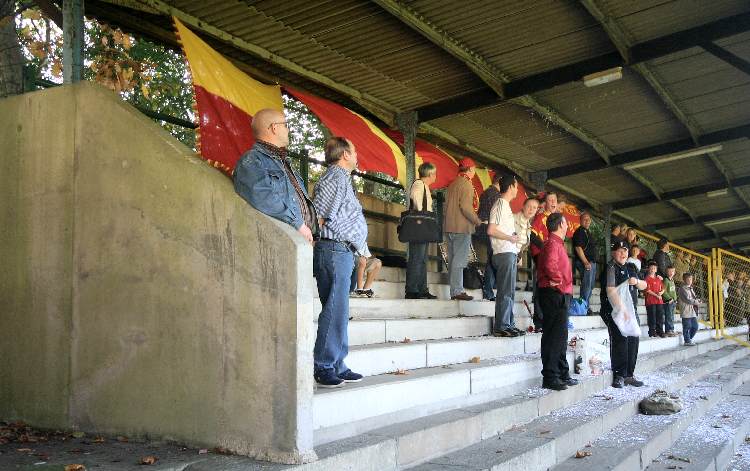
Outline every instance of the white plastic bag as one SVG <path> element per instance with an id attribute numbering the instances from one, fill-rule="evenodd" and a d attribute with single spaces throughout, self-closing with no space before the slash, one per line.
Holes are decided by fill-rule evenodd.
<path id="1" fill-rule="evenodd" d="M 576 374 L 597 376 L 603 374 L 604 370 L 604 364 L 609 362 L 609 349 L 608 345 L 587 340 L 583 337 L 579 335 L 569 341 L 570 350 L 574 352 L 574 370 Z"/>
<path id="2" fill-rule="evenodd" d="M 619 309 L 614 306 L 610 300 L 610 304 L 613 310 L 612 315 L 613 320 L 623 336 L 628 336 L 639 337 L 641 332 L 639 320 L 634 308 L 631 295 L 629 291 L 629 285 L 627 280 L 616 287 L 617 293 L 620 300 L 621 307 Z"/>

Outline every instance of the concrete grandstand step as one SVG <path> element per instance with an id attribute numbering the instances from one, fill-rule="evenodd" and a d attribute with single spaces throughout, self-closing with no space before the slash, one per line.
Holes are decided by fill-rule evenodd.
<path id="1" fill-rule="evenodd" d="M 694 423 L 700 422 L 706 412 L 750 379 L 750 363 L 745 359 L 724 367 L 677 391 L 670 390 L 681 398 L 683 405 L 682 410 L 676 414 L 661 416 L 653 416 L 638 414 L 618 425 L 607 433 L 593 441 L 586 449 L 592 455 L 580 460 L 572 456 L 552 469 L 558 471 L 640 470 L 647 468 L 655 458 L 659 463 L 653 463 L 653 469 L 665 469 L 656 467 L 661 463 L 658 457 L 665 450 L 670 448 L 684 430 Z M 739 396 L 732 402 L 737 406 L 746 410 L 750 409 L 750 398 Z M 716 417 L 707 417 L 715 425 Z M 701 455 L 709 450 L 695 450 Z M 704 433 L 709 432 L 707 427 L 701 427 Z"/>
<path id="2" fill-rule="evenodd" d="M 628 387 L 624 389 L 606 388 L 599 394 L 584 399 L 571 406 L 537 418 L 526 424 L 512 428 L 500 434 L 454 452 L 433 458 L 413 469 L 418 470 L 442 470 L 455 469 L 478 470 L 546 470 L 568 459 L 575 451 L 636 414 L 638 402 L 656 388 L 675 390 L 682 388 L 721 368 L 747 356 L 750 351 L 734 346 L 728 346 L 721 349 L 701 354 L 680 363 L 662 367 L 657 371 L 641 376 L 648 384 L 643 388 Z"/>
<path id="3" fill-rule="evenodd" d="M 457 315 L 494 317 L 495 309 L 495 303 L 481 300 L 471 301 L 436 300 L 362 298 L 361 298 L 350 298 L 349 303 L 350 317 L 364 319 L 413 318 L 438 318 L 453 317 Z M 516 316 L 528 315 L 528 311 L 522 303 L 514 303 L 514 312 Z M 313 312 L 316 319 L 322 308 L 319 298 L 313 298 Z M 637 306 L 638 314 L 646 314 L 645 306 Z M 529 306 L 533 312 L 533 307 Z"/>
<path id="4" fill-rule="evenodd" d="M 750 384 L 745 383 L 719 402 L 703 416 L 697 419 L 686 428 L 672 446 L 662 452 L 646 469 L 650 471 L 664 471 L 674 469 L 693 471 L 735 469 L 730 463 L 734 460 L 735 451 L 745 444 L 745 438 L 750 431 Z M 750 369 L 750 362 L 741 359 L 735 365 Z M 750 451 L 746 456 L 750 458 Z"/>
<path id="5" fill-rule="evenodd" d="M 405 339 L 420 340 L 474 337 L 491 334 L 492 318 L 485 316 L 452 316 L 454 317 L 436 318 L 352 319 L 349 323 L 349 346 L 368 345 L 389 342 L 400 342 Z M 582 316 L 570 318 L 574 333 L 581 330 L 604 329 L 605 325 L 599 316 Z M 528 316 L 516 316 L 515 320 L 517 328 L 525 330 L 534 323 Z M 646 325 L 646 316 L 642 314 L 639 318 L 642 326 Z M 681 331 L 681 324 L 676 324 L 676 329 Z"/>
<path id="6" fill-rule="evenodd" d="M 420 340 L 404 337 L 397 342 L 371 344 L 351 347 L 346 364 L 355 371 L 366 376 L 371 376 L 403 370 L 458 364 L 469 362 L 473 357 L 482 360 L 498 360 L 509 355 L 539 353 L 541 344 L 541 334 L 528 334 L 524 336 L 512 338 L 498 338 L 490 336 L 480 336 L 460 338 L 455 334 L 450 337 L 441 337 L 429 340 Z M 669 338 L 642 338 L 640 350 L 643 354 L 677 347 L 682 343 L 680 337 Z M 608 331 L 604 328 L 569 331 L 569 340 L 578 335 L 590 342 L 601 344 L 608 340 Z M 711 337 L 712 331 L 702 329 L 696 336 L 696 341 L 706 341 Z"/>
<path id="7" fill-rule="evenodd" d="M 540 365 L 539 354 L 518 353 L 493 360 L 482 360 L 478 363 L 465 363 L 405 371 L 403 375 L 388 374 L 369 377 L 359 384 L 349 384 L 345 388 L 334 390 L 316 390 L 313 403 L 314 424 L 316 442 L 321 443 L 352 436 L 378 426 L 409 420 L 455 408 L 464 407 L 503 398 L 521 391 L 530 386 L 538 386 Z M 709 334 L 697 340 L 701 343 L 696 347 L 678 347 L 674 339 L 650 339 L 642 341 L 643 358 L 639 365 L 645 372 L 669 363 L 682 360 L 711 349 L 730 344 L 730 340 L 713 341 Z M 526 340 L 512 339 L 516 348 L 526 348 Z M 363 408 L 362 403 L 372 407 Z"/>

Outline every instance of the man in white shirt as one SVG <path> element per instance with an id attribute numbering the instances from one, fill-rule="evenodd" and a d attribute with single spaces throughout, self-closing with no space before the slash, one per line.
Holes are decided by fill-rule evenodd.
<path id="1" fill-rule="evenodd" d="M 495 319 L 492 335 L 502 337 L 516 337 L 525 333 L 515 327 L 513 317 L 513 309 L 516 279 L 518 246 L 519 239 L 515 229 L 515 220 L 509 203 L 517 196 L 518 186 L 515 175 L 508 173 L 502 175 L 499 181 L 501 196 L 494 205 L 491 211 L 487 232 L 490 239 L 493 252 L 493 263 L 496 269 L 496 284 L 497 292 L 496 296 Z"/>

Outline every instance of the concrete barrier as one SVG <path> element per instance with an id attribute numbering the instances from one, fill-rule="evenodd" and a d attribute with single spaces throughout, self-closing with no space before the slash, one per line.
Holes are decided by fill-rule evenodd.
<path id="1" fill-rule="evenodd" d="M 0 232 L 0 262 L 0 417 L 49 428 L 78 428 L 87 432 L 171 439 L 196 445 L 221 446 L 234 452 L 267 460 L 296 463 L 314 460 L 312 429 L 312 343 L 314 339 L 312 308 L 312 250 L 292 228 L 260 214 L 235 195 L 230 180 L 198 159 L 194 154 L 158 126 L 110 92 L 87 82 L 0 100 Z"/>

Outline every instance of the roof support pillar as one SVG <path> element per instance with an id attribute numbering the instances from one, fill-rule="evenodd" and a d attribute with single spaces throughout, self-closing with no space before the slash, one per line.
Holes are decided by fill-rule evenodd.
<path id="1" fill-rule="evenodd" d="M 539 171 L 530 173 L 529 177 L 532 184 L 535 189 L 539 192 L 545 191 L 545 186 L 548 179 L 547 171 Z"/>
<path id="2" fill-rule="evenodd" d="M 410 111 L 396 115 L 396 122 L 404 137 L 404 153 L 406 161 L 406 184 L 404 188 L 407 194 L 405 199 L 408 201 L 410 188 L 415 179 L 416 162 L 415 153 L 416 137 L 418 125 L 418 119 L 416 111 Z"/>
<path id="3" fill-rule="evenodd" d="M 62 11 L 63 23 L 63 80 L 65 84 L 78 82 L 82 80 L 83 72 L 84 17 L 84 0 L 63 0 L 63 7 Z"/>
<path id="4" fill-rule="evenodd" d="M 612 205 L 606 205 L 603 207 L 604 223 L 604 234 L 605 240 L 604 261 L 605 265 L 608 261 L 608 257 L 611 252 L 611 239 L 612 225 L 611 221 L 612 211 Z"/>

